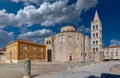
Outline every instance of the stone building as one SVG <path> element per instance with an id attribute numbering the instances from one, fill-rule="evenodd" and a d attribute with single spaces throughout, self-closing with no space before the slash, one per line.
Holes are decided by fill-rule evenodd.
<path id="1" fill-rule="evenodd" d="M 55 35 L 50 37 L 46 37 L 45 40 L 46 47 L 47 61 L 50 62 L 84 62 L 89 61 L 89 48 L 90 50 L 89 43 L 89 36 L 83 34 L 76 31 L 76 29 L 72 26 L 66 26 L 62 28 L 61 27 L 61 32 Z"/>
<path id="2" fill-rule="evenodd" d="M 103 55 L 104 53 L 103 58 L 105 60 L 120 60 L 120 46 L 110 46 L 108 47 L 104 47 L 103 50 Z"/>
<path id="3" fill-rule="evenodd" d="M 7 44 L 6 49 L 6 62 L 11 63 L 16 63 L 23 62 L 25 58 L 29 58 L 33 61 L 46 61 L 46 46 L 41 44 L 36 43 L 26 40 L 17 40 L 13 42 Z"/>
<path id="4" fill-rule="evenodd" d="M 0 49 L 0 62 L 4 62 L 6 59 L 6 49 L 4 48 L 2 49 Z"/>

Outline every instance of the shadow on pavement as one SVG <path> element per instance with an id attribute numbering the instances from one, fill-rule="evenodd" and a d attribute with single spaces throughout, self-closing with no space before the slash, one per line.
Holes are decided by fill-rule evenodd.
<path id="1" fill-rule="evenodd" d="M 120 75 L 113 74 L 103 73 L 102 72 L 101 77 L 97 77 L 92 75 L 86 78 L 120 78 Z"/>
<path id="2" fill-rule="evenodd" d="M 101 77 L 97 77 L 92 75 L 88 77 L 86 78 L 99 78 Z"/>

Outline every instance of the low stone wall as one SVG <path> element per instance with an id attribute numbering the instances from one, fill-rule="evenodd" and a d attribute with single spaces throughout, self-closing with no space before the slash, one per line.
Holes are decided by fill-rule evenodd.
<path id="1" fill-rule="evenodd" d="M 109 69 L 110 73 L 120 73 L 120 64 L 115 64 L 117 65 L 113 65 L 110 69 L 110 71 Z"/>

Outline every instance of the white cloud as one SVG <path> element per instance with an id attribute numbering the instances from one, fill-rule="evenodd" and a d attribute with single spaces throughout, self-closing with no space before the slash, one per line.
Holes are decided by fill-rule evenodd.
<path id="1" fill-rule="evenodd" d="M 91 29 L 90 31 L 90 28 L 83 26 L 81 26 L 78 28 L 77 29 L 78 32 L 86 33 L 90 33 Z"/>
<path id="2" fill-rule="evenodd" d="M 76 7 L 79 11 L 79 9 L 86 10 L 90 9 L 90 8 L 95 6 L 98 2 L 98 0 L 77 0 L 76 5 Z"/>
<path id="3" fill-rule="evenodd" d="M 81 15 L 83 10 L 87 10 L 92 7 L 96 5 L 97 4 L 97 0 L 76 0 L 78 1 L 74 4 L 68 6 L 68 0 L 56 0 L 58 1 L 54 0 L 57 1 L 52 3 L 48 2 L 42 2 L 44 3 L 40 4 L 40 6 L 41 7 L 37 8 L 33 5 L 30 5 L 26 6 L 22 9 L 21 9 L 16 13 L 18 14 L 9 13 L 8 14 L 6 10 L 0 10 L 0 26 L 4 26 L 8 25 L 19 26 L 23 25 L 30 26 L 34 24 L 40 24 L 44 26 L 54 26 L 55 24 L 62 23 L 72 23 L 79 22 L 81 20 L 80 15 L 80 13 Z M 34 2 L 34 1 L 36 2 L 37 0 L 21 0 L 24 1 L 29 1 Z M 20 0 L 14 0 L 14 1 L 18 2 Z"/>
<path id="4" fill-rule="evenodd" d="M 22 34 L 20 34 L 18 38 L 21 39 L 26 39 L 31 40 L 35 42 L 38 42 L 43 43 L 45 37 L 50 36 L 55 34 L 50 30 L 48 29 L 41 29 L 43 30 L 38 30 L 33 32 L 29 32 Z"/>
<path id="5" fill-rule="evenodd" d="M 44 2 L 52 2 L 61 1 L 63 0 L 11 0 L 14 2 L 19 3 L 17 2 L 22 2 L 26 5 L 30 5 L 31 3 L 34 4 L 32 3 L 37 4 L 42 4 Z"/>
<path id="6" fill-rule="evenodd" d="M 110 40 L 110 45 L 108 46 L 120 46 L 120 40 L 119 40 L 114 39 Z"/>
<path id="7" fill-rule="evenodd" d="M 14 39 L 14 33 L 13 32 L 9 32 L 11 33 L 1 30 L 0 31 L 0 48 L 2 48 L 6 46 L 6 44 Z"/>
<path id="8" fill-rule="evenodd" d="M 5 13 L 8 12 L 4 9 L 2 10 L 0 10 L 0 26 L 3 27 L 1 26 L 12 25 L 18 25 L 18 23 L 16 19 L 15 18 L 15 14 L 9 13 Z"/>

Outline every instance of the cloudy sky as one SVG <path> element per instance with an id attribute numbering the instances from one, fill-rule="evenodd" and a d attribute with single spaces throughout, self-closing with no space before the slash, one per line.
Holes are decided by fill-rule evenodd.
<path id="1" fill-rule="evenodd" d="M 68 25 L 72 25 L 72 26 L 76 27 L 78 32 L 81 32 L 90 36 L 90 24 L 93 19 L 96 9 L 97 9 L 99 16 L 102 21 L 103 27 L 103 42 L 104 46 L 113 46 L 120 45 L 120 36 L 119 38 L 120 32 L 120 1 L 118 0 L 0 0 L 0 48 L 3 48 L 7 43 L 17 39 L 27 39 L 31 40 L 35 42 L 43 43 L 45 37 L 54 35 L 60 32 L 61 27 Z"/>

